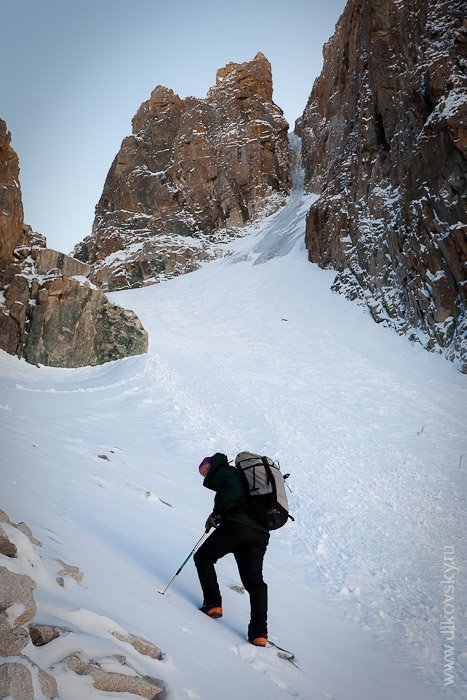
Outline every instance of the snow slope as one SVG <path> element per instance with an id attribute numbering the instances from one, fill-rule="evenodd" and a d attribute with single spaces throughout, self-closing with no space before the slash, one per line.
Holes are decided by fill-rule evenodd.
<path id="1" fill-rule="evenodd" d="M 136 311 L 150 335 L 149 354 L 97 367 L 68 370 L 32 366 L 2 353 L 0 357 L 1 506 L 14 521 L 25 520 L 44 547 L 31 547 L 19 531 L 7 528 L 23 557 L 13 561 L 0 556 L 0 564 L 30 575 L 36 580 L 37 621 L 66 623 L 72 633 L 39 649 L 29 645 L 25 653 L 52 668 L 63 700 L 110 697 L 59 664 L 65 655 L 78 648 L 92 657 L 109 657 L 120 649 L 110 632 L 119 628 L 143 636 L 160 646 L 165 656 L 159 661 L 131 656 L 135 669 L 166 681 L 169 700 L 248 700 L 285 698 L 351 700 L 431 700 L 464 698 L 463 645 L 465 554 L 466 377 L 440 356 L 431 355 L 373 322 L 367 312 L 329 291 L 334 275 L 308 263 L 301 239 L 308 202 L 298 184 L 287 206 L 235 244 L 235 253 L 190 274 L 156 286 L 111 294 L 111 299 Z M 164 596 L 159 595 L 201 535 L 213 495 L 203 488 L 196 466 L 206 454 L 224 450 L 231 458 L 242 449 L 262 452 L 280 460 L 283 470 L 291 473 L 290 507 L 296 520 L 272 535 L 265 563 L 265 576 L 270 589 L 270 639 L 296 653 L 296 666 L 279 657 L 275 648 L 257 649 L 245 642 L 249 600 L 233 587 L 241 584 L 231 556 L 218 563 L 225 612 L 223 620 L 211 621 L 196 609 L 202 600 L 193 563 L 189 562 Z M 445 551 L 454 552 L 455 663 L 452 678 L 445 675 L 445 639 L 440 626 L 445 606 L 442 581 L 446 571 Z M 69 579 L 61 589 L 54 578 L 57 558 L 78 566 L 85 575 L 81 584 Z"/>

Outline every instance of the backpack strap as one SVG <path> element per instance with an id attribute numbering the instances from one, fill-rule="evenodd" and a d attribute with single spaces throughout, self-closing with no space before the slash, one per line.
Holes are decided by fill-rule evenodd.
<path id="1" fill-rule="evenodd" d="M 271 484 L 272 486 L 274 498 L 277 498 L 277 493 L 275 481 L 273 477 L 271 472 L 271 468 L 268 461 L 268 458 L 262 455 L 261 460 L 265 469 L 266 474 L 267 478 L 267 485 Z"/>

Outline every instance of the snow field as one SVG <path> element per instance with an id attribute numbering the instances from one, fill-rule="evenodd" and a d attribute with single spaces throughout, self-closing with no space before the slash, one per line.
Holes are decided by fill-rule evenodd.
<path id="1" fill-rule="evenodd" d="M 44 547 L 38 548 L 11 526 L 8 531 L 24 558 L 0 563 L 35 578 L 39 622 L 66 623 L 71 633 L 38 650 L 30 644 L 24 653 L 52 665 L 62 700 L 104 697 L 84 679 L 65 669 L 59 661 L 76 648 L 115 667 L 114 653 L 127 653 L 135 669 L 166 681 L 169 700 L 285 698 L 349 700 L 456 700 L 462 698 L 463 590 L 465 575 L 456 575 L 456 683 L 443 687 L 443 639 L 439 627 L 443 609 L 443 546 L 452 547 L 460 570 L 465 572 L 465 461 L 467 457 L 465 377 L 441 357 L 432 355 L 374 323 L 365 311 L 329 291 L 334 275 L 308 263 L 301 241 L 307 202 L 298 188 L 284 208 L 233 245 L 234 254 L 165 284 L 108 295 L 116 302 L 135 310 L 150 335 L 149 354 L 97 367 L 68 370 L 32 366 L 0 354 L 1 506 L 15 522 L 25 520 Z M 298 668 L 278 656 L 275 648 L 255 649 L 245 641 L 249 599 L 235 588 L 241 583 L 232 557 L 217 563 L 225 614 L 216 622 L 200 614 L 201 592 L 191 560 L 163 597 L 159 595 L 201 535 L 214 496 L 203 487 L 196 467 L 204 456 L 222 450 L 232 459 L 245 448 L 280 460 L 284 472 L 290 472 L 290 509 L 296 520 L 272 535 L 263 570 L 270 589 L 270 639 L 295 653 Z M 110 634 L 117 629 L 142 635 L 162 648 L 161 662 L 134 655 Z M 55 583 L 57 559 L 79 566 L 85 577 L 81 584 L 67 578 L 63 589 Z"/>

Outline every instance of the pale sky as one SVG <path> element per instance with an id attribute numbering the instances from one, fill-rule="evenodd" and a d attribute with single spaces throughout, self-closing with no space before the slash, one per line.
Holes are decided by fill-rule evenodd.
<path id="1" fill-rule="evenodd" d="M 67 253 L 91 231 L 95 207 L 100 197 L 106 175 L 124 137 L 131 133 L 131 120 L 140 105 L 158 84 L 171 88 L 182 98 L 192 96 L 203 98 L 214 83 L 217 69 L 232 61 L 240 63 L 252 59 L 259 50 L 265 54 L 272 66 L 275 103 L 283 109 L 291 128 L 304 109 L 314 81 L 322 69 L 322 46 L 332 34 L 347 0 L 215 0 L 0 0 L 0 50 L 1 94 L 0 117 L 5 120 L 12 135 L 12 144 L 20 159 L 20 178 L 26 222 L 46 237 L 48 246 Z"/>

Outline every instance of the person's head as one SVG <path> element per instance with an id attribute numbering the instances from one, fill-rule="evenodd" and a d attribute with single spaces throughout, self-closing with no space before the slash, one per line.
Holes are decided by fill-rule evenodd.
<path id="1" fill-rule="evenodd" d="M 202 478 L 206 477 L 210 469 L 212 464 L 212 460 L 211 457 L 205 457 L 202 461 L 199 466 L 199 473 L 204 477 Z"/>

